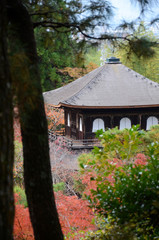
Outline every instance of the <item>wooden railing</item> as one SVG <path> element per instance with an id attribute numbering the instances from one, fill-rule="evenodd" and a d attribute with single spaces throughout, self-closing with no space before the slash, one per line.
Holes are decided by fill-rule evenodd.
<path id="1" fill-rule="evenodd" d="M 60 130 L 56 130 L 52 131 L 53 130 L 48 130 L 49 134 L 51 133 L 51 134 L 64 136 L 65 134 L 65 128 L 61 128 Z"/>
<path id="2" fill-rule="evenodd" d="M 76 146 L 80 145 L 87 146 L 93 146 L 101 144 L 100 143 L 98 139 L 83 139 L 81 140 L 71 140 L 73 141 L 73 145 Z"/>
<path id="3" fill-rule="evenodd" d="M 56 134 L 54 134 L 56 133 L 49 130 L 49 140 L 52 141 L 59 140 L 59 141 L 58 145 L 59 144 L 68 148 L 76 149 L 85 148 L 93 148 L 95 146 L 101 147 L 100 141 L 97 139 L 86 139 L 76 140 L 67 138 L 67 137 Z"/>

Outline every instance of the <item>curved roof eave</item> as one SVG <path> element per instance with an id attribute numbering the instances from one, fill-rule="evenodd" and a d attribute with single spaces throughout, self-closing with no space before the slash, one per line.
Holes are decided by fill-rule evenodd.
<path id="1" fill-rule="evenodd" d="M 117 106 L 92 106 L 76 105 L 72 105 L 61 103 L 57 106 L 55 107 L 65 107 L 72 108 L 87 109 L 97 109 L 95 108 L 102 109 L 115 109 L 130 108 L 144 108 L 155 107 L 159 107 L 159 104 L 147 105 L 133 105 Z"/>

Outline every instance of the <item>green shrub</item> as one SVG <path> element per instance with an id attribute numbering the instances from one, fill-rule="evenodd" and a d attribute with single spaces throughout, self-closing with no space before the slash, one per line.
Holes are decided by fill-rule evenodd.
<path id="1" fill-rule="evenodd" d="M 93 159 L 84 163 L 89 167 L 85 168 L 81 165 L 85 175 L 86 174 L 91 171 L 95 177 L 89 180 L 96 182 L 96 189 L 92 189 L 90 195 L 86 196 L 90 203 L 90 206 L 94 208 L 105 220 L 105 226 L 109 227 L 110 231 L 106 234 L 105 228 L 99 228 L 98 232 L 99 238 L 97 236 L 87 239 L 154 239 L 159 237 L 159 228 L 158 224 L 159 220 L 159 141 L 152 142 L 149 146 L 143 145 L 142 147 L 142 140 L 146 133 L 143 131 L 138 131 L 136 126 L 132 126 L 134 128 L 122 130 L 114 129 L 104 132 L 97 132 L 98 136 L 102 143 L 104 149 L 94 148 L 94 155 Z M 116 237 L 107 237 L 112 232 L 118 232 L 120 236 L 114 235 Z M 140 150 L 144 151 L 145 155 L 139 154 Z M 131 236 L 127 237 L 127 232 Z M 109 224 L 107 225 L 108 220 L 109 220 Z M 139 159 L 135 156 L 137 155 Z"/>
<path id="2" fill-rule="evenodd" d="M 17 184 L 14 188 L 14 192 L 18 194 L 19 196 L 19 198 L 16 204 L 22 204 L 25 208 L 29 206 L 28 205 L 26 197 L 25 190 L 21 187 L 18 185 Z"/>
<path id="3" fill-rule="evenodd" d="M 23 158 L 22 143 L 16 140 L 14 143 L 14 149 L 15 147 L 14 154 L 14 165 L 13 176 L 14 182 L 17 186 L 17 184 L 21 186 L 25 185 L 24 184 L 23 173 Z"/>
<path id="4" fill-rule="evenodd" d="M 91 162 L 94 158 L 94 154 L 90 153 L 86 154 L 88 153 L 85 153 L 81 154 L 78 158 L 78 160 L 80 171 L 84 172 L 83 171 L 83 169 L 87 167 L 88 161 L 91 160 Z"/>
<path id="5" fill-rule="evenodd" d="M 118 128 L 117 127 L 113 129 L 104 132 L 101 130 L 97 131 L 96 135 L 101 141 L 103 148 L 102 150 L 96 147 L 93 152 L 96 154 L 96 158 L 100 158 L 104 157 L 104 159 L 111 159 L 116 158 L 122 160 L 130 161 L 138 153 L 145 149 L 143 149 L 143 146 L 142 138 L 145 134 L 144 130 L 139 130 L 139 125 L 136 125 L 129 129 L 118 130 Z"/>
<path id="6" fill-rule="evenodd" d="M 56 192 L 60 191 L 64 192 L 65 188 L 65 183 L 63 182 L 59 182 L 61 183 L 57 183 L 53 185 L 54 192 Z"/>
<path id="7" fill-rule="evenodd" d="M 84 239 L 85 240 L 135 240 L 137 239 L 133 231 L 134 225 L 130 223 L 128 223 L 122 226 L 117 224 L 111 217 L 105 218 L 102 216 L 97 215 L 95 219 L 97 230 L 95 231 L 88 231 Z"/>
<path id="8" fill-rule="evenodd" d="M 159 141 L 159 125 L 154 125 L 156 126 L 152 126 L 150 130 L 151 131 L 147 131 L 143 139 L 145 143 L 145 144 L 149 144 L 155 141 Z"/>
<path id="9" fill-rule="evenodd" d="M 73 184 L 73 188 L 76 193 L 81 196 L 82 196 L 84 191 L 86 187 L 84 183 L 83 185 L 81 178 L 80 180 L 80 177 L 76 179 L 74 177 Z"/>
<path id="10" fill-rule="evenodd" d="M 110 180 L 100 181 L 99 182 L 97 178 L 97 190 L 92 190 L 93 198 L 89 197 L 88 198 L 93 207 L 95 206 L 98 211 L 107 218 L 109 214 L 113 219 L 115 219 L 117 223 L 122 225 L 128 222 L 132 222 L 137 225 L 139 224 L 141 228 L 145 230 L 150 235 L 153 228 L 159 233 L 159 229 L 158 225 L 159 219 L 159 158 L 159 143 L 157 142 L 150 145 L 148 150 L 149 152 L 149 157 L 148 164 L 144 165 L 136 165 L 135 167 L 133 163 L 128 163 L 114 169 L 113 177 L 114 181 L 113 184 Z"/>

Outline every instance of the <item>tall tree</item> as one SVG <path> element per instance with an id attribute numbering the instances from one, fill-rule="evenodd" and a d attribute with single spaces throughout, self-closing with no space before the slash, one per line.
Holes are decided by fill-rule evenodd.
<path id="1" fill-rule="evenodd" d="M 6 4 L 5 0 L 2 0 L 0 6 L 0 239 L 9 240 L 13 239 L 12 235 L 13 229 L 13 219 L 14 215 L 13 198 L 13 138 L 12 105 L 12 84 L 10 74 L 8 61 L 7 54 L 7 19 Z"/>
<path id="2" fill-rule="evenodd" d="M 17 0 L 8 0 L 7 2 L 9 6 L 8 11 L 8 15 L 11 26 L 11 31 L 14 36 L 15 41 L 15 34 L 17 38 L 16 40 L 18 45 L 18 53 L 23 53 L 20 63 L 20 68 L 15 70 L 14 75 L 14 86 L 15 84 L 19 108 L 22 136 L 24 159 L 24 177 L 25 187 L 32 225 L 34 230 L 35 239 L 63 239 L 63 235 L 60 226 L 54 198 L 49 154 L 48 137 L 47 123 L 45 115 L 42 93 L 40 82 L 40 77 L 38 69 L 38 61 L 32 23 L 29 15 L 25 7 Z"/>

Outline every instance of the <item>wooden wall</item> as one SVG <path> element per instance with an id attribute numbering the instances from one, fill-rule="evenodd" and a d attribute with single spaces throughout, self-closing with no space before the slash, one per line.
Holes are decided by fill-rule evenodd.
<path id="1" fill-rule="evenodd" d="M 106 130 L 108 128 L 113 128 L 117 126 L 119 127 L 120 121 L 122 118 L 126 117 L 130 119 L 131 120 L 131 124 L 134 125 L 140 124 L 141 129 L 145 129 L 146 131 L 146 122 L 148 118 L 148 117 L 153 116 L 157 117 L 159 121 L 159 107 L 154 108 L 150 107 L 152 108 L 139 108 L 107 109 L 77 109 L 65 108 L 65 129 L 66 135 L 74 139 L 87 139 L 94 138 L 95 134 L 93 133 L 92 132 L 93 122 L 96 118 L 100 118 L 103 119 L 105 126 Z M 70 119 L 71 125 L 69 128 L 67 125 L 67 116 L 68 112 L 70 115 Z M 80 116 L 82 119 L 82 131 L 79 131 L 79 120 Z"/>

